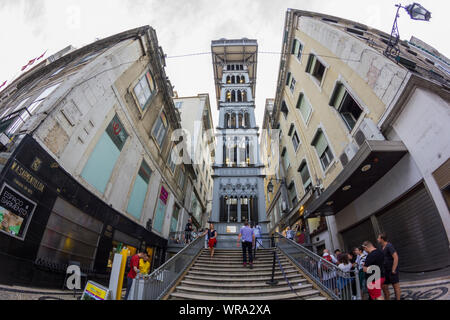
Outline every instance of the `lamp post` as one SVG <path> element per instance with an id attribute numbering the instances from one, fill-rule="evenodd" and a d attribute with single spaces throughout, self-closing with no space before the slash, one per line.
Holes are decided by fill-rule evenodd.
<path id="1" fill-rule="evenodd" d="M 395 5 L 397 8 L 396 16 L 394 22 L 391 33 L 388 45 L 384 53 L 385 56 L 392 58 L 396 58 L 399 56 L 400 50 L 398 45 L 400 38 L 397 21 L 400 16 L 399 12 L 401 8 L 405 9 L 410 16 L 410 18 L 414 20 L 425 21 L 429 21 L 431 18 L 431 12 L 425 9 L 424 7 L 417 3 L 413 3 L 405 7 L 400 4 Z"/>

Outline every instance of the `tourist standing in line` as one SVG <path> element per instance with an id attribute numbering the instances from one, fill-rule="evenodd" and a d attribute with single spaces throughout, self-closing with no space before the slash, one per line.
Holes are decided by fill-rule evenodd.
<path id="1" fill-rule="evenodd" d="M 368 252 L 363 268 L 366 276 L 366 282 L 369 295 L 371 300 L 384 300 L 382 293 L 382 287 L 384 283 L 385 278 L 384 269 L 384 256 L 383 252 L 378 249 L 369 241 L 365 241 L 362 246 L 365 251 Z M 379 271 L 379 279 L 375 278 L 374 281 L 368 282 L 369 278 L 373 275 L 373 271 L 368 272 L 370 267 L 376 267 Z"/>
<path id="2" fill-rule="evenodd" d="M 241 229 L 238 238 L 237 247 L 238 245 L 238 248 L 242 238 L 243 263 L 243 266 L 246 267 L 247 265 L 247 253 L 248 251 L 250 269 L 254 268 L 253 267 L 253 262 L 252 249 L 255 243 L 255 236 L 254 231 L 253 229 L 249 227 L 249 225 L 248 221 L 245 221 L 244 225 Z"/>
<path id="3" fill-rule="evenodd" d="M 383 290 L 384 296 L 386 300 L 390 300 L 389 284 L 393 285 L 395 295 L 397 301 L 401 299 L 401 289 L 400 289 L 398 269 L 399 257 L 397 252 L 393 245 L 389 242 L 387 237 L 385 233 L 383 233 L 378 236 L 377 242 L 381 245 L 384 255 L 384 261 L 385 281 L 383 286 Z"/>
<path id="4" fill-rule="evenodd" d="M 365 260 L 366 260 L 367 254 L 362 248 L 354 247 L 353 252 L 356 257 L 356 267 L 358 271 L 358 276 L 360 283 L 361 293 L 363 293 L 366 289 L 365 272 L 364 274 L 363 268 Z"/>

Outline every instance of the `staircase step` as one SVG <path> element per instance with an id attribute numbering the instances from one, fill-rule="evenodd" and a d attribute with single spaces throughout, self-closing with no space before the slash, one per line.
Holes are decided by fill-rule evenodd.
<path id="1" fill-rule="evenodd" d="M 248 267 L 244 268 L 242 265 L 239 267 L 234 267 L 234 266 L 226 268 L 219 268 L 209 267 L 195 266 L 197 265 L 192 266 L 190 270 L 197 271 L 219 271 L 217 272 L 223 271 L 231 273 L 240 273 L 259 272 L 263 271 L 272 272 L 272 265 L 266 265 L 258 266 L 257 264 L 253 264 L 253 270 Z M 295 268 L 294 266 L 290 265 L 285 268 L 283 265 L 283 269 L 285 272 L 289 270 L 294 270 Z M 280 270 L 279 266 L 277 265 L 276 264 L 275 271 Z"/>
<path id="2" fill-rule="evenodd" d="M 217 294 L 222 296 L 231 295 L 235 296 L 244 295 L 258 295 L 278 293 L 292 292 L 292 289 L 286 284 L 285 286 L 275 287 L 259 288 L 255 289 L 243 288 L 235 289 L 229 288 L 227 289 L 211 288 L 195 286 L 189 286 L 181 285 L 177 287 L 176 291 L 179 292 L 183 291 L 188 292 L 202 293 L 211 294 L 209 293 Z M 312 289 L 311 283 L 306 285 L 298 286 L 292 286 L 296 292 L 299 291 Z"/>
<path id="3" fill-rule="evenodd" d="M 201 262 L 197 262 L 192 266 L 195 267 L 214 268 L 214 269 L 218 268 L 229 269 L 243 268 L 243 266 L 242 262 L 240 263 L 229 264 L 219 263 L 210 262 L 210 263 Z M 265 268 L 272 268 L 274 264 L 270 263 L 259 263 L 255 262 L 253 266 L 255 268 L 253 269 L 260 268 L 258 269 Z M 288 262 L 281 262 L 281 264 L 283 268 L 288 268 L 293 266 Z M 275 265 L 275 269 L 279 269 L 279 266 L 277 262 Z"/>
<path id="4" fill-rule="evenodd" d="M 309 290 L 307 291 L 299 292 L 295 293 L 291 292 L 277 295 L 277 294 L 258 296 L 260 295 L 246 296 L 225 296 L 213 295 L 199 294 L 181 293 L 175 292 L 171 294 L 171 298 L 178 298 L 192 300 L 273 300 L 296 299 L 305 299 L 312 300 L 321 293 L 317 290 Z M 317 300 L 323 300 L 322 298 Z"/>
<path id="5" fill-rule="evenodd" d="M 187 274 L 184 279 L 187 279 L 203 281 L 211 281 L 222 284 L 225 282 L 237 284 L 242 284 L 241 278 L 235 277 L 232 278 L 224 276 L 220 277 L 215 276 L 213 277 L 207 277 L 199 275 L 191 274 Z M 260 282 L 264 283 L 271 279 L 271 274 L 264 276 L 257 276 L 247 275 L 244 279 L 248 282 Z M 289 281 L 299 278 L 304 279 L 303 276 L 296 273 L 285 274 L 287 279 L 288 277 Z M 275 274 L 274 279 L 280 281 L 284 281 L 285 277 L 281 274 Z"/>
<path id="6" fill-rule="evenodd" d="M 228 277 L 240 278 L 244 277 L 246 278 L 250 276 L 271 276 L 272 272 L 270 271 L 259 271 L 246 269 L 242 268 L 242 273 L 231 273 L 228 271 L 223 272 L 215 271 L 210 270 L 210 272 L 206 271 L 190 270 L 189 269 L 188 274 L 205 276 Z M 285 270 L 285 274 L 298 274 L 298 271 L 294 269 L 290 270 Z M 275 275 L 282 275 L 282 271 L 275 270 Z"/>
<path id="7" fill-rule="evenodd" d="M 229 257 L 225 257 L 215 256 L 211 259 L 210 256 L 203 256 L 205 257 L 199 256 L 197 260 L 198 261 L 210 261 L 231 262 L 242 262 L 243 260 L 242 254 L 240 257 L 235 257 L 233 258 Z M 267 257 L 263 257 L 257 256 L 256 259 L 254 258 L 255 261 L 270 262 L 274 261 L 273 260 L 273 256 Z M 290 260 L 284 257 L 277 258 L 281 261 L 288 261 Z"/>
<path id="8" fill-rule="evenodd" d="M 250 288 L 265 287 L 270 288 L 271 286 L 265 282 L 270 279 L 268 277 L 266 281 L 259 280 L 251 281 L 245 279 L 245 283 L 244 281 L 228 283 L 224 283 L 219 281 L 207 281 L 201 280 L 199 281 L 186 279 L 181 281 L 181 284 L 191 286 L 211 287 L 216 288 Z M 296 286 L 301 287 L 297 284 L 308 284 L 308 281 L 304 278 L 298 277 L 289 279 L 289 281 L 294 288 Z M 278 284 L 274 286 L 285 286 L 288 284 L 283 277 L 282 281 L 278 281 Z"/>

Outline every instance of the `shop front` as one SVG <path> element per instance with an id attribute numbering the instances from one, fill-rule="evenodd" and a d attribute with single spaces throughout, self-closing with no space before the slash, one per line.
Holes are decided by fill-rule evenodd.
<path id="1" fill-rule="evenodd" d="M 30 136 L 24 136 L 12 154 L 5 163 L 0 178 L 0 264 L 2 268 L 0 283 L 13 285 L 36 286 L 62 288 L 67 266 L 74 263 L 80 265 L 82 272 L 87 273 L 90 279 L 104 284 L 108 283 L 113 253 L 119 248 L 127 247 L 131 255 L 142 249 L 147 250 L 153 257 L 152 268 L 159 266 L 163 261 L 167 241 L 144 227 L 118 212 L 87 190 L 59 166 L 57 162 Z"/>

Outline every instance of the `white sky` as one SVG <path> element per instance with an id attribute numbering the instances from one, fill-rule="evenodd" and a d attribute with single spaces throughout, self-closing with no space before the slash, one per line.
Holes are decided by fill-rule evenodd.
<path id="1" fill-rule="evenodd" d="M 390 33 L 395 14 L 397 0 L 192 0 L 0 0 L 0 84 L 7 80 L 11 80 L 29 60 L 38 56 L 48 49 L 46 57 L 71 44 L 79 48 L 94 41 L 120 32 L 147 24 L 155 28 L 160 45 L 168 56 L 172 56 L 202 52 L 209 52 L 211 40 L 223 38 L 240 38 L 245 37 L 258 40 L 260 51 L 280 52 L 285 13 L 287 8 L 292 8 L 319 12 L 354 20 Z M 215 127 L 218 119 L 214 87 L 211 54 L 199 56 L 167 59 L 167 73 L 179 96 L 190 96 L 209 92 Z M 403 9 L 399 21 L 401 39 L 409 39 L 413 35 L 433 46 L 448 57 L 450 53 L 450 44 L 448 40 L 450 0 L 418 0 L 422 5 L 433 13 L 431 22 L 412 21 Z M 262 126 L 265 98 L 273 98 L 275 94 L 280 55 L 259 54 L 256 99 L 256 113 L 257 123 Z"/>

